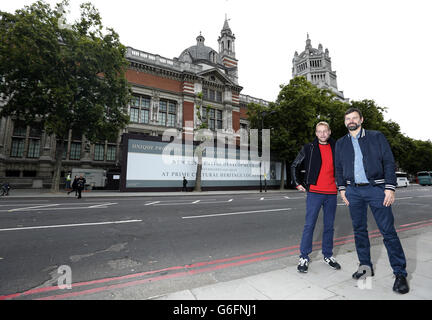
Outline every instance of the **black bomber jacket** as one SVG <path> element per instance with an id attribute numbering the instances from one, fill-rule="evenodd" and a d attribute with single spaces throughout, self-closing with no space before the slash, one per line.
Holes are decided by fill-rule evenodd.
<path id="1" fill-rule="evenodd" d="M 303 147 L 291 165 L 291 183 L 296 187 L 302 184 L 298 178 L 298 171 L 303 164 L 305 171 L 305 183 L 307 188 L 312 184 L 316 184 L 320 171 L 322 162 L 321 155 L 319 147 L 318 137 L 314 141 L 303 146 Z M 328 142 L 331 146 L 333 157 L 333 164 L 335 161 L 335 139 L 329 138 Z"/>

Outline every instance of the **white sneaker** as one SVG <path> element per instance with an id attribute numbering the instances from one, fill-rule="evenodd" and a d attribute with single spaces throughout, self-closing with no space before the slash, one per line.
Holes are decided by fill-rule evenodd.
<path id="1" fill-rule="evenodd" d="M 331 257 L 324 257 L 324 262 L 330 266 L 332 268 L 337 270 L 341 269 L 341 267 L 340 265 L 333 256 Z"/>
<path id="2" fill-rule="evenodd" d="M 308 259 L 300 258 L 298 265 L 297 270 L 302 273 L 307 273 L 308 271 L 309 260 Z"/>

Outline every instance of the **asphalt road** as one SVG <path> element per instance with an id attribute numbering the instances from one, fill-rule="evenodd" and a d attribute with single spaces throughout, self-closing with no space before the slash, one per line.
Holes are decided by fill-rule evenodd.
<path id="1" fill-rule="evenodd" d="M 134 298 L 133 294 L 140 290 L 140 297 L 147 297 L 213 282 L 217 273 L 218 280 L 227 280 L 273 269 L 284 263 L 283 256 L 297 256 L 303 227 L 305 211 L 305 194 L 292 192 L 260 194 L 233 194 L 223 195 L 155 197 L 122 197 L 84 198 L 40 198 L 0 199 L 0 297 L 29 298 L 47 297 L 64 298 L 72 297 L 79 298 L 97 297 L 102 299 L 119 298 Z M 393 207 L 396 226 L 415 224 L 431 219 L 432 187 L 412 186 L 406 189 L 398 189 Z M 347 239 L 352 239 L 352 226 L 347 208 L 339 198 L 335 224 L 335 243 L 342 243 Z M 59 266 L 69 266 L 74 286 L 89 289 L 78 291 L 58 291 Z M 322 219 L 319 218 L 314 235 L 315 249 L 312 259 L 321 259 L 319 247 L 322 234 Z M 377 228 L 371 213 L 369 219 L 369 230 L 373 233 Z M 120 288 L 129 290 L 126 295 L 116 296 L 115 290 Z"/>

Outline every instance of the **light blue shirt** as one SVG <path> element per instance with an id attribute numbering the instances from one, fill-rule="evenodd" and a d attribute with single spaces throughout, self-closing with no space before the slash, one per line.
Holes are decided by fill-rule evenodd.
<path id="1" fill-rule="evenodd" d="M 363 157 L 358 140 L 362 131 L 361 129 L 356 138 L 355 138 L 350 135 L 354 151 L 355 156 L 354 167 L 355 183 L 369 183 L 369 182 L 366 176 L 363 163 Z"/>

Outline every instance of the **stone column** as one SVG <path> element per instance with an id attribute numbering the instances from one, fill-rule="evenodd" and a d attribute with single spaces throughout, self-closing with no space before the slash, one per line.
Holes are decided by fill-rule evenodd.
<path id="1" fill-rule="evenodd" d="M 81 140 L 82 142 L 82 146 L 81 153 L 82 151 L 81 163 L 81 167 L 84 168 L 91 168 L 91 161 L 92 163 L 91 152 L 92 146 L 89 140 L 83 135 Z"/>
<path id="2" fill-rule="evenodd" d="M 55 140 L 55 135 L 51 136 L 46 133 L 47 132 L 43 130 L 41 138 L 42 149 L 42 153 L 39 159 L 39 169 L 38 176 L 43 182 L 43 187 L 48 187 L 51 183 L 52 175 L 54 160 L 52 156 L 53 149 L 52 146 L 52 141 Z"/>
<path id="3" fill-rule="evenodd" d="M 153 124 L 157 123 L 158 119 L 158 115 L 159 107 L 160 96 L 158 91 L 154 90 L 152 94 L 151 101 L 150 116 L 150 123 Z"/>
<path id="4" fill-rule="evenodd" d="M 181 99 L 177 99 L 177 108 L 176 123 L 176 127 L 178 128 L 182 128 L 183 118 L 183 101 Z"/>
<path id="5" fill-rule="evenodd" d="M 6 148 L 7 138 L 7 119 L 3 117 L 0 121 L 0 172 L 0 177 L 4 177 L 6 168 L 5 161 L 7 157 L 6 152 L 7 152 Z"/>

